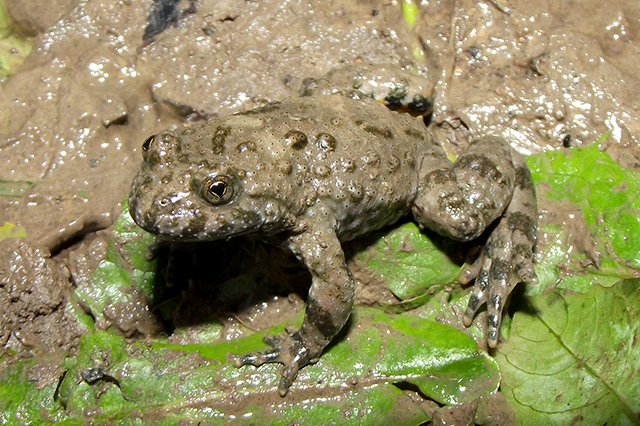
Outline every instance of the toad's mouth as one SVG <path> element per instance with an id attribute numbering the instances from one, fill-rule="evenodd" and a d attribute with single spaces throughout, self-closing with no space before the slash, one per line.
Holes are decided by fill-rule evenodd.
<path id="1" fill-rule="evenodd" d="M 209 206 L 198 206 L 183 200 L 173 203 L 166 202 L 167 198 L 157 199 L 146 201 L 136 197 L 130 197 L 129 203 L 130 213 L 136 224 L 149 233 L 174 241 L 211 241 L 259 232 L 264 224 L 264 218 L 257 212 L 251 211 L 237 207 L 214 212 Z"/>

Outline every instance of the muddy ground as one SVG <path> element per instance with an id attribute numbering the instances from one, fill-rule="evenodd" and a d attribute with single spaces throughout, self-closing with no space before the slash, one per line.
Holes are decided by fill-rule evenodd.
<path id="1" fill-rule="evenodd" d="M 332 68 L 351 63 L 390 63 L 437 79 L 435 109 L 430 124 L 435 135 L 455 154 L 474 136 L 500 134 L 524 155 L 593 143 L 606 133 L 602 147 L 622 165 L 640 170 L 640 77 L 640 3 L 634 0 L 600 1 L 436 1 L 419 3 L 415 26 L 406 24 L 399 1 L 320 1 L 182 0 L 166 28 L 153 21 L 153 0 L 55 0 L 7 0 L 8 11 L 25 32 L 35 36 L 33 49 L 20 70 L 0 87 L 0 177 L 12 194 L 0 197 L 0 225 L 7 222 L 23 227 L 27 237 L 0 241 L 0 344 L 22 357 L 75 351 L 81 329 L 65 311 L 70 287 L 85 281 L 104 255 L 115 217 L 119 214 L 141 157 L 140 148 L 146 137 L 165 128 L 247 109 L 289 96 L 304 77 L 320 77 Z M 159 327 L 143 308 L 138 313 L 114 310 L 108 318 L 126 334 L 143 336 L 155 333 Z M 43 369 L 41 380 L 56 377 L 57 372 Z"/>

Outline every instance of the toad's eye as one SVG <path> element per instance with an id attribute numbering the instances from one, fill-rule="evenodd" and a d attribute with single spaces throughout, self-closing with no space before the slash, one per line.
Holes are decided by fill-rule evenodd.
<path id="1" fill-rule="evenodd" d="M 145 140 L 142 146 L 142 148 L 145 152 L 149 150 L 154 139 L 155 135 L 152 135 Z"/>
<path id="2" fill-rule="evenodd" d="M 233 187 L 231 179 L 229 177 L 222 175 L 217 176 L 210 176 L 203 181 L 200 193 L 201 197 L 212 205 L 219 205 L 227 202 L 233 197 Z"/>

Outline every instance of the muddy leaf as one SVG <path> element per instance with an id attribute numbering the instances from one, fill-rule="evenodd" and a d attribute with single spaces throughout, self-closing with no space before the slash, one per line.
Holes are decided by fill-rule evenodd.
<path id="1" fill-rule="evenodd" d="M 634 173 L 615 165 L 594 147 L 564 154 L 544 154 L 529 159 L 541 196 L 551 203 L 567 203 L 583 215 L 584 227 L 595 243 L 572 248 L 572 230 L 559 220 L 544 223 L 537 268 L 541 284 L 526 292 L 512 321 L 505 315 L 504 332 L 511 326 L 510 338 L 497 349 L 495 362 L 466 334 L 442 322 L 454 324 L 468 297 L 460 287 L 452 286 L 469 247 L 420 232 L 411 222 L 372 237 L 353 257 L 353 262 L 383 282 L 399 301 L 397 306 L 357 307 L 347 327 L 316 364 L 303 368 L 285 400 L 277 394 L 279 365 L 233 368 L 227 354 L 265 349 L 263 334 L 283 332 L 287 323 L 301 324 L 302 316 L 282 318 L 278 325 L 255 333 L 245 327 L 241 338 L 225 339 L 222 323 L 203 324 L 196 333 L 178 327 L 172 334 L 196 336 L 199 343 L 178 345 L 159 337 L 145 343 L 128 340 L 111 330 L 90 332 L 82 337 L 77 356 L 65 360 L 67 372 L 59 386 L 36 390 L 31 383 L 23 383 L 25 390 L 2 406 L 3 413 L 28 412 L 35 423 L 55 419 L 72 425 L 87 420 L 87 412 L 95 424 L 129 424 L 133 422 L 232 424 L 290 424 L 304 419 L 305 424 L 327 424 L 336 419 L 358 419 L 358 424 L 419 424 L 428 420 L 424 399 L 450 406 L 472 402 L 494 394 L 501 382 L 496 362 L 504 374 L 502 388 L 509 403 L 514 407 L 518 424 L 565 424 L 576 418 L 625 424 L 638 409 L 637 372 L 635 334 L 638 313 L 632 308 L 625 310 L 625 302 L 638 307 L 638 282 L 632 279 L 637 260 L 610 238 L 621 226 L 632 230 L 633 220 L 609 209 L 634 209 L 638 183 Z M 132 303 L 131 294 L 141 293 L 167 322 L 181 302 L 174 296 L 163 295 L 157 260 L 150 261 L 144 256 L 152 237 L 136 228 L 125 210 L 115 225 L 115 236 L 104 259 L 92 277 L 91 286 L 76 289 L 75 295 L 99 322 L 107 305 Z M 257 286 L 256 275 L 250 272 L 220 284 L 217 291 L 242 300 L 242 288 Z M 4 371 L 0 389 L 17 380 L 16 369 Z M 595 249 L 602 253 L 600 270 L 589 259 Z M 587 178 L 569 176 L 587 167 L 596 168 Z M 34 405 L 35 401 L 50 401 L 40 415 Z M 593 201 L 590 186 L 604 186 Z M 598 411 L 603 406 L 616 407 L 608 412 Z M 597 183 L 598 173 L 608 182 Z M 481 337 L 478 330 L 470 328 L 475 337 Z"/>
<path id="2" fill-rule="evenodd" d="M 450 309 L 448 295 L 440 286 L 457 274 L 460 265 L 438 250 L 435 242 L 420 233 L 413 224 L 405 224 L 379 241 L 361 259 L 375 266 L 382 264 L 397 275 L 413 271 L 413 282 L 396 278 L 398 294 L 418 295 L 436 285 L 438 296 L 433 298 L 429 312 L 416 315 L 386 313 L 384 308 L 357 308 L 340 338 L 326 350 L 319 362 L 303 368 L 285 400 L 278 395 L 279 365 L 234 368 L 227 354 L 266 349 L 262 335 L 282 332 L 290 321 L 300 326 L 303 311 L 295 318 L 282 317 L 280 324 L 261 332 L 246 331 L 246 337 L 227 340 L 221 338 L 222 326 L 218 323 L 202 324 L 196 332 L 176 328 L 172 334 L 196 336 L 200 344 L 173 344 L 160 336 L 145 344 L 124 338 L 113 328 L 103 331 L 93 329 L 82 337 L 77 355 L 64 361 L 67 372 L 58 389 L 48 388 L 48 397 L 65 409 L 64 421 L 75 423 L 90 414 L 94 424 L 128 424 L 133 421 L 173 424 L 177 421 L 213 424 L 246 424 L 247 417 L 259 424 L 286 424 L 304 419 L 306 424 L 324 425 L 336 418 L 358 418 L 358 424 L 377 424 L 386 423 L 414 425 L 429 420 L 422 397 L 446 405 L 462 404 L 496 393 L 500 379 L 496 364 L 470 337 L 453 327 L 426 319 Z M 151 237 L 135 226 L 126 211 L 117 221 L 105 258 L 91 277 L 89 286 L 76 288 L 73 296 L 101 324 L 105 319 L 105 311 L 115 303 L 132 306 L 132 293 L 141 292 L 151 305 L 155 304 L 166 321 L 180 303 L 172 299 L 162 300 L 162 291 L 153 288 L 164 284 L 157 281 L 157 260 L 149 261 L 144 257 Z M 254 275 L 247 273 L 219 285 L 217 291 L 232 298 L 242 298 L 243 289 L 256 285 Z M 22 407 L 32 409 L 35 401 L 16 398 L 5 411 L 10 412 Z M 440 262 L 447 276 L 428 272 Z"/>
<path id="3" fill-rule="evenodd" d="M 640 411 L 640 347 L 637 334 L 640 327 L 640 280 L 624 280 L 609 288 L 595 285 L 583 294 L 557 289 L 550 294 L 534 296 L 530 299 L 535 313 L 515 313 L 509 340 L 501 346 L 496 357 L 503 375 L 502 389 L 507 399 L 516 410 L 518 424 L 526 425 L 539 424 L 556 425 L 577 424 L 592 425 L 597 424 L 636 425 Z"/>
<path id="4" fill-rule="evenodd" d="M 0 241 L 9 238 L 15 238 L 26 237 L 26 232 L 23 227 L 9 222 L 5 222 L 0 228 Z"/>
<path id="5" fill-rule="evenodd" d="M 145 256 L 149 245 L 153 240 L 152 236 L 138 228 L 128 214 L 123 214 L 117 220 L 114 226 L 115 237 L 109 244 L 106 256 L 91 275 L 88 285 L 75 287 L 74 293 L 84 304 L 96 319 L 104 322 L 104 312 L 106 307 L 118 303 L 122 304 L 131 303 L 134 299 L 135 290 L 141 291 L 151 302 L 154 292 L 154 285 L 156 260 L 147 260 Z"/>
<path id="6" fill-rule="evenodd" d="M 291 391 L 295 393 L 297 388 L 313 387 L 315 383 L 321 384 L 317 392 L 322 393 L 341 388 L 347 382 L 357 382 L 359 387 L 367 387 L 376 384 L 403 381 L 415 384 L 425 395 L 443 404 L 458 404 L 471 401 L 483 395 L 489 395 L 497 389 L 499 377 L 495 363 L 483 352 L 478 350 L 476 343 L 466 335 L 452 327 L 416 317 L 387 315 L 377 310 L 362 308 L 354 314 L 345 337 L 325 352 L 318 363 L 307 367 L 301 371 Z M 153 346 L 198 353 L 205 358 L 224 363 L 227 353 L 239 353 L 266 348 L 261 342 L 264 333 L 258 333 L 247 337 L 225 342 L 207 344 L 175 345 L 157 343 Z M 284 331 L 284 323 L 266 332 L 272 334 Z M 300 315 L 296 325 L 303 321 Z M 277 385 L 277 380 L 271 386 Z"/>
<path id="7" fill-rule="evenodd" d="M 545 214 L 537 249 L 538 261 L 536 265 L 539 281 L 538 286 L 528 286 L 518 310 L 514 315 L 508 340 L 497 348 L 495 358 L 503 375 L 502 391 L 516 413 L 516 425 L 540 424 L 558 425 L 571 424 L 638 424 L 637 416 L 640 411 L 639 361 L 640 357 L 637 334 L 639 327 L 640 283 L 637 279 L 640 247 L 638 218 L 640 175 L 615 163 L 595 146 L 531 156 L 528 160 Z"/>
<path id="8" fill-rule="evenodd" d="M 53 387 L 41 390 L 43 401 L 55 401 L 49 411 L 59 416 L 61 407 L 65 408 L 65 416 L 56 418 L 71 423 L 85 419 L 89 412 L 93 424 L 128 424 L 136 421 L 155 422 L 205 422 L 209 424 L 246 424 L 247 418 L 258 424 L 288 424 L 303 421 L 307 425 L 324 425 L 340 419 L 358 418 L 357 424 L 370 425 L 392 422 L 396 425 L 416 425 L 429 419 L 421 405 L 393 384 L 401 382 L 413 384 L 425 394 L 442 403 L 461 403 L 489 395 L 497 389 L 499 377 L 495 363 L 465 334 L 451 327 L 423 319 L 385 315 L 372 308 L 359 311 L 346 336 L 328 350 L 317 364 L 304 369 L 284 400 L 277 393 L 278 367 L 270 365 L 237 369 L 224 357 L 227 351 L 262 349 L 265 345 L 253 336 L 236 341 L 196 345 L 177 345 L 132 343 L 121 337 L 102 331 L 85 334 L 81 339 L 78 355 L 65 361 L 68 370 L 57 390 Z M 16 396 L 5 403 L 4 412 L 30 408 L 29 401 Z M 31 384 L 24 381 L 23 386 L 34 392 Z M 279 332 L 284 327 L 279 326 L 268 332 Z"/>
<path id="9" fill-rule="evenodd" d="M 396 228 L 381 235 L 376 242 L 361 252 L 356 258 L 366 268 L 381 278 L 397 298 L 401 300 L 406 300 L 425 295 L 430 288 L 453 282 L 460 271 L 468 246 L 445 239 L 433 233 L 426 234 L 421 232 L 415 223 L 407 222 Z"/>
<path id="10" fill-rule="evenodd" d="M 5 0 L 0 0 L 0 81 L 3 78 L 15 73 L 31 50 L 31 39 L 22 35 L 16 30 L 15 25 L 6 11 Z"/>
<path id="11" fill-rule="evenodd" d="M 553 203 L 569 202 L 576 206 L 583 217 L 587 227 L 595 241 L 596 247 L 602 257 L 600 270 L 604 273 L 619 276 L 628 276 L 640 267 L 640 239 L 632 237 L 640 234 L 640 174 L 617 164 L 605 153 L 600 151 L 597 144 L 582 148 L 550 152 L 530 157 L 528 161 L 539 197 L 544 197 Z"/>
<path id="12" fill-rule="evenodd" d="M 0 424 L 6 425 L 21 424 L 52 424 L 65 418 L 63 408 L 56 399 L 56 383 L 37 390 L 33 381 L 29 379 L 29 371 L 36 363 L 36 359 L 31 359 L 8 366 L 1 374 L 0 387 Z"/>
<path id="13" fill-rule="evenodd" d="M 12 180 L 0 179 L 0 197 L 17 198 L 23 197 L 28 190 L 33 186 L 34 182 L 28 181 L 20 181 Z"/>
<path id="14" fill-rule="evenodd" d="M 389 313 L 409 312 L 414 316 L 462 327 L 460 313 L 467 307 L 468 295 L 456 281 L 471 245 L 450 240 L 429 231 L 421 231 L 415 223 L 407 222 L 395 228 L 379 234 L 378 238 L 370 245 L 364 248 L 353 260 L 358 268 L 364 268 L 381 280 L 399 301 L 395 303 L 377 302 Z M 471 335 L 479 339 L 484 338 L 481 330 L 474 324 L 468 330 Z"/>
<path id="15" fill-rule="evenodd" d="M 543 220 L 536 247 L 538 284 L 527 286 L 526 295 L 536 295 L 556 287 L 582 292 L 588 291 L 593 285 L 612 286 L 624 278 L 636 278 L 640 272 L 640 239 L 633 236 L 640 235 L 640 173 L 618 165 L 607 154 L 600 151 L 596 144 L 585 148 L 550 152 L 529 157 L 528 162 L 543 212 Z"/>

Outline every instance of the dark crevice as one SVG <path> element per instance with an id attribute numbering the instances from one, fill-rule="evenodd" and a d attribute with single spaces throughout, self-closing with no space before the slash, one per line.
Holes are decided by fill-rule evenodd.
<path id="1" fill-rule="evenodd" d="M 431 112 L 428 114 L 423 116 L 423 121 L 426 127 L 430 127 L 429 126 L 432 122 L 433 116 L 433 112 Z"/>
<path id="2" fill-rule="evenodd" d="M 61 252 L 70 248 L 84 241 L 89 235 L 107 228 L 112 225 L 102 220 L 88 221 L 83 227 L 75 231 L 71 231 L 67 235 L 63 235 L 56 241 L 51 243 L 51 244 L 48 248 L 51 254 L 51 259 L 61 254 Z"/>
<path id="3" fill-rule="evenodd" d="M 419 387 L 412 383 L 405 381 L 399 381 L 401 382 L 396 382 L 392 384 L 402 391 L 410 391 L 415 393 L 419 395 L 422 399 L 426 400 L 433 401 L 433 399 L 426 395 L 421 391 Z M 443 405 L 441 404 L 437 404 L 441 406 Z"/>
<path id="4" fill-rule="evenodd" d="M 64 371 L 59 378 L 54 393 L 53 398 L 56 403 L 57 403 L 65 410 L 67 409 L 67 405 L 65 401 L 60 397 L 60 389 L 63 382 L 68 372 L 69 371 Z"/>
<path id="5" fill-rule="evenodd" d="M 171 107 L 177 115 L 184 117 L 185 120 L 191 122 L 206 121 L 216 116 L 218 114 L 212 113 L 208 113 L 201 111 L 196 110 L 193 106 L 178 102 L 169 99 L 165 99 L 164 103 Z"/>
<path id="6" fill-rule="evenodd" d="M 78 298 L 71 298 L 70 303 L 77 303 L 77 304 L 83 312 L 90 316 L 91 320 L 94 325 L 97 321 L 96 317 L 89 306 L 86 302 L 85 300 L 80 297 L 76 297 Z M 72 280 L 74 287 L 78 288 L 77 287 L 77 285 L 74 280 Z"/>
<path id="7" fill-rule="evenodd" d="M 196 0 L 189 0 L 189 6 L 182 10 L 178 10 L 178 5 L 182 0 L 154 0 L 153 4 L 150 6 L 147 18 L 148 23 L 146 27 L 142 38 L 146 45 L 154 41 L 155 37 L 172 25 L 176 25 L 179 20 L 190 14 L 194 14 L 198 11 L 195 5 Z"/>
<path id="8" fill-rule="evenodd" d="M 105 373 L 104 369 L 100 368 L 89 368 L 82 371 L 80 375 L 85 382 L 91 386 L 99 382 L 104 382 L 113 384 L 119 388 L 123 398 L 128 401 L 133 401 L 133 399 L 129 398 L 124 392 L 122 388 L 118 379 L 113 376 L 109 374 Z"/>

